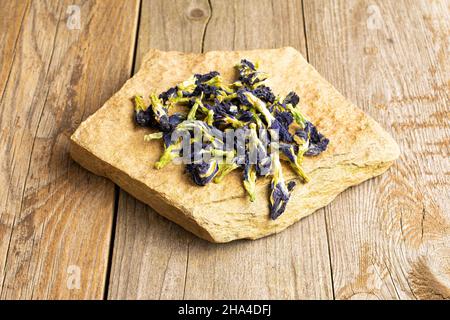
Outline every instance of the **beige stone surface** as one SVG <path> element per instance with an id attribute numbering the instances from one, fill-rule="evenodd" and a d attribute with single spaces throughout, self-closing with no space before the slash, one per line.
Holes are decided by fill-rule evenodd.
<path id="1" fill-rule="evenodd" d="M 90 171 L 109 178 L 135 197 L 151 206 L 159 213 L 200 237 L 213 242 L 226 242 L 242 238 L 255 239 L 279 232 L 332 201 L 343 190 L 384 172 L 400 154 L 397 144 L 379 124 L 347 100 L 310 65 L 299 52 L 290 47 L 277 49 L 244 51 L 214 51 L 203 54 L 197 54 L 151 50 L 146 56 L 138 73 L 125 84 L 103 107 L 81 124 L 71 138 L 71 154 L 74 159 Z M 269 218 L 269 179 L 258 179 L 256 202 L 250 202 L 242 186 L 241 171 L 236 171 L 226 177 L 220 185 L 212 183 L 204 187 L 196 186 L 184 172 L 183 166 L 172 164 L 158 171 L 152 167 L 162 153 L 161 141 L 144 142 L 143 137 L 149 130 L 136 127 L 132 119 L 134 107 L 130 99 L 137 94 L 146 96 L 152 91 L 160 92 L 184 80 L 193 74 L 217 70 L 230 82 L 235 78 L 234 64 L 242 58 L 260 61 L 261 69 L 271 74 L 268 83 L 278 95 L 294 90 L 301 96 L 301 110 L 330 140 L 328 150 L 317 157 L 307 157 L 304 162 L 304 168 L 312 180 L 306 184 L 297 183 L 284 214 L 274 221 Z M 288 166 L 284 166 L 285 180 L 297 180 L 296 176 Z"/>

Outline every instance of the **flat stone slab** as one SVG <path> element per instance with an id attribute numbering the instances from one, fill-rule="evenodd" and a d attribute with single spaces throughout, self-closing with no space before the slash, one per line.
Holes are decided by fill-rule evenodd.
<path id="1" fill-rule="evenodd" d="M 244 51 L 214 51 L 203 54 L 197 54 L 151 50 L 146 56 L 138 73 L 132 78 L 94 114 L 81 124 L 71 138 L 71 154 L 73 159 L 92 172 L 109 178 L 133 196 L 154 208 L 157 212 L 200 237 L 212 242 L 226 242 L 243 238 L 255 239 L 279 232 L 332 201 L 338 194 L 347 188 L 384 172 L 399 155 L 399 148 L 390 135 L 374 120 L 346 99 L 309 64 L 298 51 L 290 47 L 277 49 Z M 301 98 L 300 107 L 302 111 L 330 141 L 328 149 L 318 157 L 305 157 L 303 168 L 312 180 L 305 185 L 298 181 L 285 211 L 276 221 L 269 218 L 269 178 L 258 178 L 256 201 L 250 202 L 242 185 L 242 171 L 236 169 L 219 184 L 211 183 L 204 187 L 196 186 L 185 172 L 183 165 L 171 164 L 158 171 L 152 166 L 159 158 L 163 149 L 161 141 L 144 142 L 143 137 L 149 130 L 135 126 L 133 119 L 134 106 L 131 99 L 137 94 L 146 96 L 153 91 L 158 93 L 166 90 L 196 73 L 204 73 L 214 70 L 219 71 L 227 82 L 232 82 L 236 76 L 233 66 L 243 58 L 260 62 L 261 70 L 270 74 L 267 84 L 277 94 L 285 94 L 294 90 Z M 286 181 L 299 179 L 286 163 L 282 165 Z"/>

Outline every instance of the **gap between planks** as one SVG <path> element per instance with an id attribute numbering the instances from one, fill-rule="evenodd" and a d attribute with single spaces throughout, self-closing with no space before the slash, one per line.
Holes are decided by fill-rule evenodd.
<path id="1" fill-rule="evenodd" d="M 205 43 L 205 39 L 209 24 L 213 14 L 213 7 L 211 1 L 212 0 L 207 0 L 207 1 L 209 8 L 209 15 L 205 24 L 202 35 L 201 39 L 201 53 L 205 53 L 204 47 Z M 183 300 L 185 299 L 186 293 L 187 282 L 189 267 L 190 248 L 190 244 L 191 242 L 189 239 L 187 243 L 187 248 L 186 253 L 187 251 L 186 261 L 185 276 L 184 280 L 183 293 Z"/>
<path id="2" fill-rule="evenodd" d="M 119 205 L 120 195 L 121 188 L 116 184 L 114 184 L 114 199 L 113 216 L 109 246 L 109 249 L 107 265 L 103 295 L 103 300 L 108 300 L 108 297 L 113 259 L 114 246 L 116 231 L 118 215 L 118 209 Z M 136 66 L 138 43 L 138 39 L 141 19 L 142 5 L 142 0 L 138 0 L 138 12 L 136 20 L 134 35 L 133 51 L 132 60 L 131 66 L 130 77 L 132 77 L 136 71 Z"/>
<path id="3" fill-rule="evenodd" d="M 323 213 L 324 223 L 326 238 L 328 256 L 330 273 L 331 291 L 333 300 L 336 300 L 336 296 L 334 282 L 333 268 L 332 263 L 330 243 L 330 237 L 328 229 L 328 223 L 326 215 L 326 211 L 322 209 Z M 308 63 L 310 63 L 309 51 L 308 44 L 308 34 L 307 29 L 305 9 L 304 2 L 306 0 L 301 0 L 301 5 L 303 25 L 305 44 L 306 60 L 307 58 Z"/>

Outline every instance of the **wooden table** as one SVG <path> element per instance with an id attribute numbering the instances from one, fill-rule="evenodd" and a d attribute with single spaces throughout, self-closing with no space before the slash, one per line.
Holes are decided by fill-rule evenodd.
<path id="1" fill-rule="evenodd" d="M 134 0 L 110 1 L 78 0 L 56 1 L 0 0 L 0 180 L 0 298 L 5 299 L 81 298 L 86 299 L 198 299 L 202 298 L 289 299 L 450 299 L 450 98 L 450 2 L 445 0 L 283 0 L 191 0 Z M 279 234 L 256 241 L 239 241 L 221 245 L 206 243 L 161 217 L 107 180 L 89 173 L 71 160 L 68 154 L 69 136 L 80 123 L 102 105 L 138 69 L 143 54 L 150 48 L 199 52 L 221 49 L 272 48 L 294 46 L 336 87 L 385 127 L 400 144 L 402 156 L 387 173 L 344 192 L 331 204 Z"/>

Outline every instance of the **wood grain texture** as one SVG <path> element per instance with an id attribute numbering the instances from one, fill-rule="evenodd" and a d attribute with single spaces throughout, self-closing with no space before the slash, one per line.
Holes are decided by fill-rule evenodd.
<path id="1" fill-rule="evenodd" d="M 0 21 L 0 95 L 0 101 L 1 101 L 7 81 L 10 75 L 12 65 L 15 55 L 17 41 L 19 36 L 22 24 L 29 2 L 30 1 L 22 1 L 18 3 L 11 1 L 0 1 L 0 15 L 2 18 Z"/>
<path id="2" fill-rule="evenodd" d="M 447 0 L 186 0 L 142 0 L 138 37 L 139 0 L 103 1 L 88 0 L 64 1 L 0 1 L 0 181 L 4 187 L 0 189 L 0 299 L 86 298 L 99 300 L 106 292 L 109 299 L 289 298 L 350 299 L 450 299 L 450 164 L 449 160 L 450 140 L 450 6 Z M 282 47 L 288 45 L 299 49 L 321 73 L 342 92 L 390 131 L 401 146 L 402 157 L 386 174 L 343 192 L 332 204 L 301 221 L 280 234 L 256 241 L 239 241 L 222 245 L 211 244 L 199 239 L 158 215 L 150 208 L 121 191 L 119 197 L 110 279 L 107 275 L 114 206 L 114 187 L 112 183 L 89 173 L 70 160 L 67 151 L 69 136 L 81 121 L 103 104 L 124 82 L 149 48 L 198 52 L 204 51 Z M 81 30 L 69 30 L 66 26 L 69 4 L 81 7 Z M 67 284 L 80 267 L 80 289 L 69 289 Z"/>
<path id="3" fill-rule="evenodd" d="M 32 1 L 26 10 L 21 8 L 27 4 L 21 2 L 10 21 L 15 22 L 23 15 L 21 27 L 11 25 L 6 45 L 11 48 L 2 52 L 2 58 L 11 69 L 4 84 L 5 88 L 0 107 L 0 156 L 1 162 L 0 177 L 2 185 L 7 187 L 0 189 L 0 295 L 2 299 L 82 298 L 91 299 L 103 298 L 113 215 L 114 185 L 105 179 L 92 175 L 73 162 L 68 155 L 69 136 L 82 120 L 95 111 L 109 96 L 113 94 L 130 75 L 137 22 L 138 7 L 137 1 L 115 1 L 113 7 L 102 1 Z M 75 4 L 80 7 L 81 29 L 73 30 L 65 26 L 68 15 L 73 13 L 67 6 Z M 106 33 L 114 35 L 114 41 L 102 41 Z M 80 271 L 80 286 L 77 290 L 76 276 Z M 4 79 L 3 60 L 0 79 Z M 104 58 L 114 53 L 114 60 Z"/>
<path id="4" fill-rule="evenodd" d="M 188 244 L 195 237 L 177 225 L 161 217 L 152 209 L 121 190 L 120 192 L 108 295 L 108 299 L 183 299 L 184 291 Z M 184 1 L 144 0 L 141 5 L 141 16 L 139 28 L 135 72 L 139 67 L 143 56 L 150 47 L 162 50 L 173 50 L 201 52 L 203 35 L 205 29 L 211 13 L 209 5 L 207 0 Z"/>
<path id="5" fill-rule="evenodd" d="M 129 196 L 121 191 L 119 206 L 109 293 L 110 299 L 131 298 L 242 299 L 287 298 L 333 298 L 324 214 L 323 210 L 293 226 L 281 234 L 256 241 L 240 241 L 220 245 L 207 243 L 160 217 L 149 208 Z M 196 51 L 271 48 L 291 45 L 305 53 L 305 47 L 301 1 L 211 1 L 210 8 L 207 1 L 179 1 L 173 6 L 164 1 L 143 1 L 141 17 L 148 16 L 139 32 L 138 59 L 150 47 L 167 50 Z M 163 25 L 157 21 L 161 18 L 150 16 L 156 11 L 166 18 Z M 185 32 L 191 39 L 182 39 Z M 192 19 L 193 12 L 200 19 Z"/>
<path id="6" fill-rule="evenodd" d="M 331 253 L 334 284 L 337 299 L 450 299 L 450 210 L 448 200 L 450 196 L 450 169 L 449 156 L 450 144 L 449 99 L 450 85 L 449 58 L 450 14 L 448 1 L 403 0 L 381 1 L 319 1 L 305 0 L 306 30 L 310 61 L 330 82 L 391 132 L 400 145 L 402 156 L 387 173 L 341 194 L 335 201 L 325 208 Z"/>

